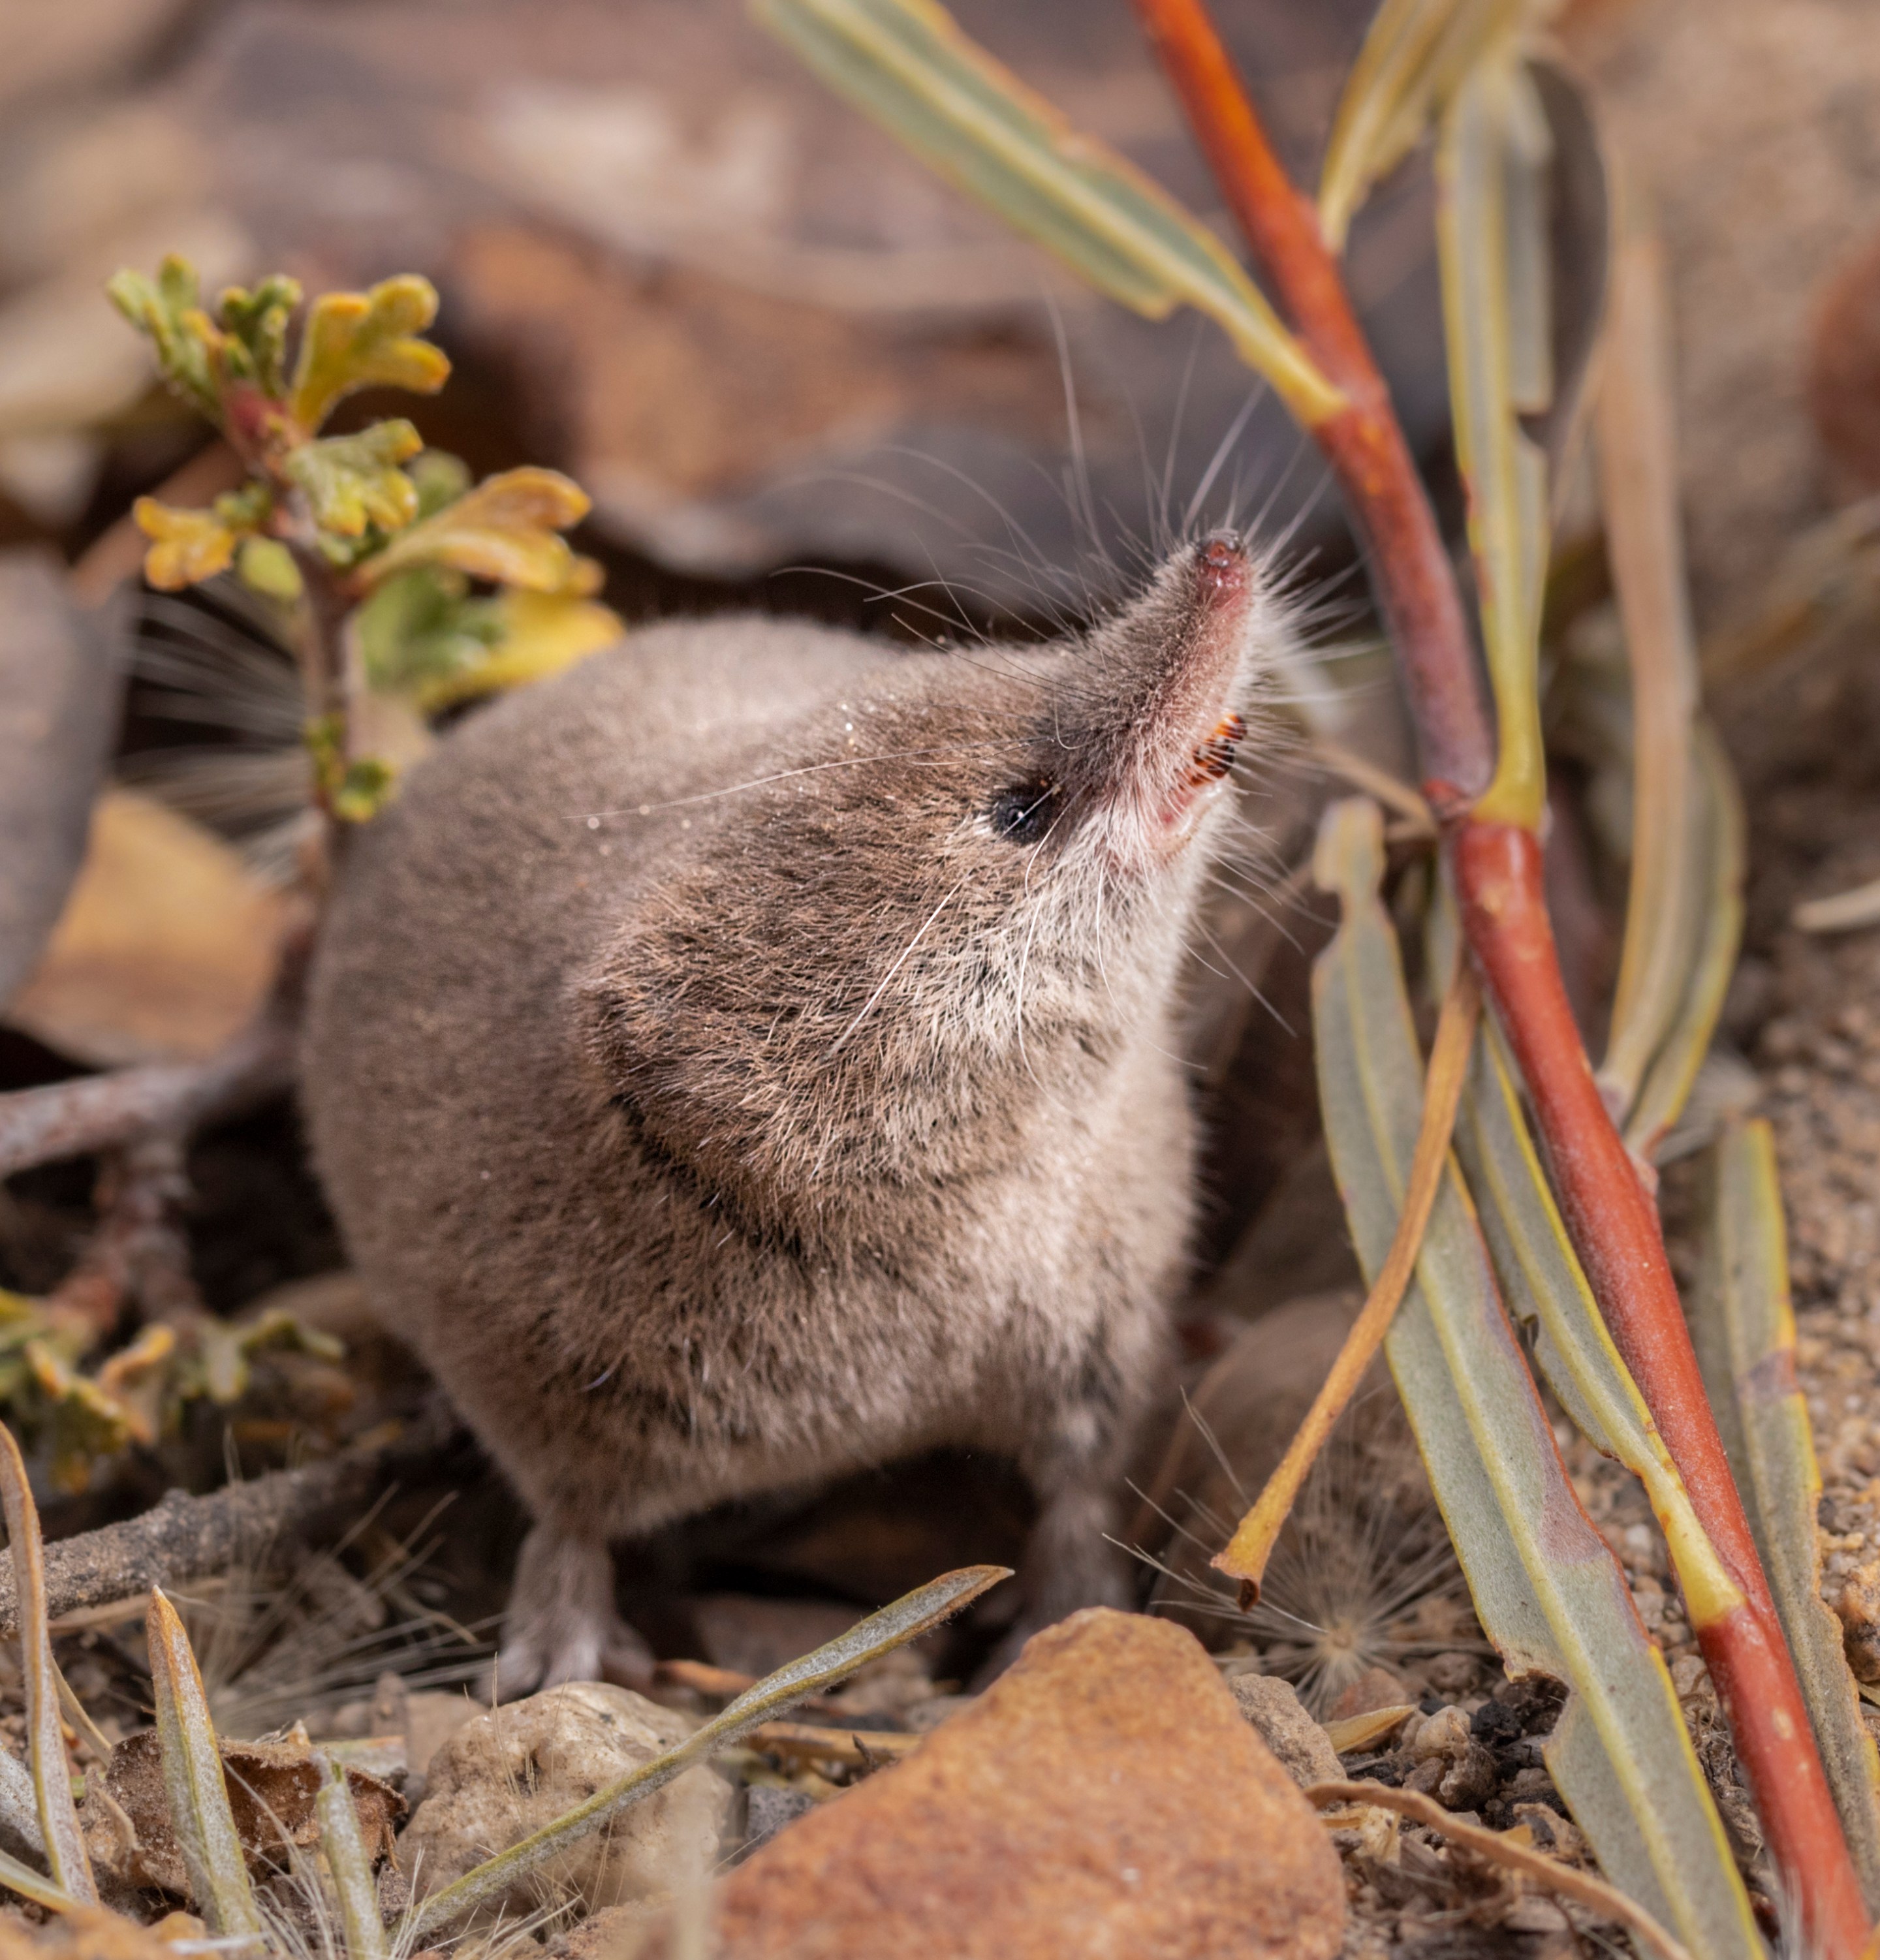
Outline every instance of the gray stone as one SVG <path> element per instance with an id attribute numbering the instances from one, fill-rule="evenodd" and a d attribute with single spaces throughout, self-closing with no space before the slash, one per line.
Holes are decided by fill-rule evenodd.
<path id="1" fill-rule="evenodd" d="M 792 1787 L 757 1784 L 750 1787 L 747 1793 L 747 1826 L 744 1847 L 746 1852 L 754 1851 L 773 1838 L 782 1829 L 814 1808 L 815 1800 L 807 1791 Z"/>
<path id="2" fill-rule="evenodd" d="M 694 1725 L 687 1717 L 610 1684 L 569 1684 L 475 1717 L 439 1746 L 429 1763 L 425 1796 L 400 1841 L 400 1862 L 422 1896 L 434 1893 L 489 1857 L 511 1846 L 685 1737 Z M 731 1791 L 712 1768 L 699 1764 L 623 1812 L 608 1827 L 550 1860 L 485 1908 L 479 1918 L 526 1916 L 546 1897 L 578 1899 L 589 1912 L 702 1884 L 716 1861 Z"/>
<path id="3" fill-rule="evenodd" d="M 1293 1780 L 1302 1786 L 1341 1778 L 1344 1772 L 1327 1733 L 1303 1708 L 1291 1683 L 1276 1677 L 1241 1674 L 1227 1682 L 1239 1708 Z"/>

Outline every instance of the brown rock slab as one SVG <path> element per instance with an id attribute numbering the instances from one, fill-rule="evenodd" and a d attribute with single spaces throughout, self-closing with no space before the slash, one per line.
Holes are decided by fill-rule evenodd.
<path id="1" fill-rule="evenodd" d="M 795 1824 L 732 1873 L 717 1896 L 715 1919 L 721 1960 L 866 1960 L 889 1953 L 944 1953 L 949 1960 L 1329 1960 L 1340 1949 L 1346 1914 L 1338 1860 L 1318 1818 L 1252 1727 L 1193 1636 L 1165 1621 L 1092 1608 L 1036 1636 L 1005 1675 L 904 1761 Z"/>

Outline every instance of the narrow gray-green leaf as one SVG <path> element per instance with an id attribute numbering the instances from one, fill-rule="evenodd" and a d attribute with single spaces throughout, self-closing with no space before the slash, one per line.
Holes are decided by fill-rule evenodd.
<path id="1" fill-rule="evenodd" d="M 1059 112 L 969 39 L 934 0 L 750 0 L 754 17 L 789 43 L 822 78 L 911 149 L 1015 227 L 1059 256 L 1097 288 L 1153 319 L 1184 302 L 1211 316 L 1306 426 L 1323 421 L 1345 406 L 1344 397 L 1321 373 L 1232 256 L 1212 233 L 1123 157 L 1071 126 Z"/>
<path id="2" fill-rule="evenodd" d="M 1342 251 L 1352 217 L 1375 185 L 1422 140 L 1459 81 L 1491 42 L 1510 33 L 1524 11 L 1522 0 L 1383 0 L 1351 70 L 1336 115 L 1321 173 L 1318 206 L 1321 231 L 1333 251 Z"/>
<path id="3" fill-rule="evenodd" d="M 152 1588 L 146 1621 L 146 1634 L 163 1775 L 171 1821 L 198 1907 L 212 1933 L 218 1936 L 260 1936 L 263 1930 L 247 1875 L 244 1850 L 230 1805 L 220 1750 L 197 1664 L 182 1621 L 163 1591 Z"/>
<path id="4" fill-rule="evenodd" d="M 96 1903 L 97 1892 L 72 1796 L 62 1726 L 46 1597 L 43 1545 L 38 1515 L 22 1456 L 11 1430 L 0 1424 L 0 1489 L 18 1592 L 20 1634 L 25 1689 L 28 1758 L 40 1829 L 52 1879 L 61 1891 L 81 1903 Z"/>
<path id="5" fill-rule="evenodd" d="M 1660 1654 L 1643 1631 L 1623 1574 L 1576 1497 L 1502 1301 L 1468 1193 L 1453 1169 L 1432 1214 L 1413 1290 L 1400 1307 L 1385 1351 L 1483 1625 L 1512 1674 L 1544 1672 L 1566 1683 L 1570 1696 L 1547 1756 L 1554 1780 L 1610 1879 L 1709 1960 L 1762 1960 L 1761 1943 Z M 1341 928 L 1314 970 L 1314 1012 L 1321 1102 L 1336 1173 L 1361 1260 L 1369 1273 L 1383 1259 L 1394 1225 L 1417 1128 L 1422 1072 L 1393 929 L 1376 892 L 1383 863 L 1381 825 L 1374 805 L 1354 800 L 1328 811 L 1315 867 L 1320 883 L 1340 896 Z"/>
<path id="6" fill-rule="evenodd" d="M 44 1841 L 38 1817 L 37 1793 L 31 1776 L 24 1763 L 8 1750 L 0 1748 L 0 1820 L 37 1854 L 44 1857 Z"/>
<path id="7" fill-rule="evenodd" d="M 1547 454 L 1553 482 L 1552 504 L 1558 526 L 1592 404 L 1587 379 L 1604 330 L 1611 279 L 1613 202 L 1606 152 L 1588 92 L 1567 68 L 1542 59 L 1530 58 L 1524 72 L 1547 123 L 1551 157 L 1544 180 L 1545 221 L 1537 241 L 1544 241 L 1548 264 L 1550 403 L 1544 412 L 1526 418 L 1526 428 Z"/>
<path id="8" fill-rule="evenodd" d="M 1535 1357 L 1548 1382 L 1584 1434 L 1640 1478 L 1670 1547 L 1674 1567 L 1695 1621 L 1741 1604 L 1735 1583 L 1705 1532 L 1648 1407 L 1611 1336 L 1560 1214 L 1522 1114 L 1512 1066 L 1496 1030 L 1479 1039 L 1456 1134 L 1457 1147 L 1505 1296 L 1536 1330 Z"/>
<path id="9" fill-rule="evenodd" d="M 952 1615 L 1010 1573 L 1007 1568 L 978 1565 L 946 1574 L 862 1620 L 843 1635 L 758 1682 L 686 1739 L 604 1789 L 506 1851 L 484 1862 L 425 1901 L 412 1918 L 409 1943 L 414 1947 L 492 1896 L 505 1891 L 521 1876 L 607 1824 L 611 1818 L 792 1705 L 839 1682 L 871 1660 L 906 1643 Z"/>
<path id="10" fill-rule="evenodd" d="M 52 1911 L 69 1911 L 82 1903 L 48 1878 L 8 1853 L 0 1850 L 0 1885 Z"/>
<path id="11" fill-rule="evenodd" d="M 317 1756 L 321 1780 L 314 1803 L 321 1846 L 332 1872 L 341 1910 L 348 1960 L 387 1960 L 388 1950 L 371 1858 L 365 1844 L 346 1772 L 324 1754 Z"/>
<path id="12" fill-rule="evenodd" d="M 1647 1071 L 1625 1126 L 1625 1140 L 1635 1154 L 1649 1161 L 1681 1116 L 1711 1045 L 1738 958 L 1743 928 L 1747 858 L 1746 828 L 1740 794 L 1729 759 L 1713 729 L 1701 716 L 1692 724 L 1691 849 L 1687 857 L 1679 908 L 1686 915 L 1687 945 L 1682 997 Z"/>
<path id="13" fill-rule="evenodd" d="M 1772 1135 L 1767 1122 L 1758 1120 L 1729 1126 L 1714 1148 L 1701 1276 L 1691 1304 L 1692 1330 L 1705 1384 L 1797 1669 L 1821 1752 L 1870 1912 L 1880 1915 L 1880 1756 L 1859 1713 L 1857 1688 L 1844 1658 L 1838 1621 L 1821 1599 L 1816 1518 L 1821 1485 L 1806 1405 L 1795 1373 L 1796 1330 L 1789 1293 L 1786 1234 Z"/>
<path id="14" fill-rule="evenodd" d="M 1666 294 L 1661 253 L 1655 238 L 1636 232 L 1622 243 L 1615 262 L 1614 298 L 1596 413 L 1608 549 L 1631 670 L 1633 730 L 1632 850 L 1626 924 L 1608 1048 L 1598 1074 L 1608 1102 L 1623 1115 L 1630 1115 L 1651 1061 L 1668 1032 L 1685 994 L 1698 881 L 1693 875 L 1691 727 L 1697 703 L 1697 670 L 1681 533 Z"/>
<path id="15" fill-rule="evenodd" d="M 1528 242 L 1512 251 L 1517 218 L 1531 218 L 1537 199 L 1536 145 L 1545 152 L 1545 121 L 1509 35 L 1484 49 L 1460 83 L 1444 115 L 1437 157 L 1439 253 L 1456 453 L 1467 492 L 1467 529 L 1477 578 L 1483 637 L 1500 728 L 1496 774 L 1474 812 L 1479 819 L 1537 828 L 1545 807 L 1545 772 L 1539 705 L 1538 643 L 1550 533 L 1546 455 L 1522 427 L 1521 415 L 1547 406 L 1534 397 L 1542 381 L 1551 382 L 1550 358 L 1542 346 L 1551 330 L 1545 258 Z"/>

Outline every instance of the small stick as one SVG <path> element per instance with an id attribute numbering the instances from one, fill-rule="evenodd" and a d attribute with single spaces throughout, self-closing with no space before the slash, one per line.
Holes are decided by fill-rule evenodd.
<path id="1" fill-rule="evenodd" d="M 812 1760 L 824 1759 L 862 1765 L 887 1758 L 897 1760 L 913 1752 L 925 1739 L 922 1736 L 898 1732 L 850 1729 L 788 1721 L 778 1721 L 763 1724 L 744 1739 L 743 1745 L 755 1751 Z"/>
<path id="2" fill-rule="evenodd" d="M 1324 767 L 1370 795 L 1414 827 L 1416 834 L 1433 838 L 1439 833 L 1435 819 L 1423 794 L 1413 786 L 1335 741 L 1320 738 L 1311 743 L 1310 752 Z"/>
<path id="3" fill-rule="evenodd" d="M 205 1497 L 191 1497 L 172 1489 L 155 1507 L 131 1519 L 46 1545 L 43 1557 L 46 1611 L 57 1617 L 262 1559 L 279 1542 L 308 1539 L 329 1519 L 352 1520 L 400 1462 L 434 1455 L 445 1434 L 436 1423 L 420 1419 L 394 1442 L 231 1485 Z M 17 1631 L 19 1612 L 12 1554 L 0 1558 L 0 1635 Z"/>
<path id="4" fill-rule="evenodd" d="M 128 1144 L 157 1131 L 187 1128 L 288 1086 L 293 1079 L 295 1045 L 293 1032 L 277 1014 L 268 1013 L 215 1056 L 199 1063 L 147 1064 L 0 1095 L 0 1178 L 46 1163 Z"/>
<path id="5" fill-rule="evenodd" d="M 1510 1843 L 1502 1834 L 1461 1821 L 1426 1795 L 1371 1781 L 1337 1780 L 1311 1784 L 1304 1790 L 1307 1799 L 1322 1810 L 1346 1804 L 1362 1804 L 1394 1810 L 1474 1852 L 1485 1860 L 1528 1876 L 1547 1888 L 1621 1923 L 1665 1960 L 1694 1960 L 1688 1949 L 1653 1916 L 1603 1880 L 1574 1869 L 1538 1851 Z"/>
<path id="6" fill-rule="evenodd" d="M 1254 1603 L 1276 1538 L 1316 1458 L 1381 1345 L 1411 1279 L 1444 1169 L 1480 1011 L 1480 993 L 1466 954 L 1461 954 L 1445 994 L 1427 1072 L 1420 1124 L 1404 1203 L 1388 1253 L 1371 1292 L 1286 1456 L 1241 1521 L 1227 1547 L 1211 1561 L 1213 1567 L 1240 1581 L 1242 1610 Z"/>

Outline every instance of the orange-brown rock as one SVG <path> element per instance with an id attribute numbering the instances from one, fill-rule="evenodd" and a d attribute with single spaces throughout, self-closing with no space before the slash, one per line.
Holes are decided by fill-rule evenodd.
<path id="1" fill-rule="evenodd" d="M 878 1960 L 881 1954 L 920 1953 L 956 1960 L 1327 1960 L 1340 1949 L 1346 1914 L 1339 1863 L 1322 1825 L 1254 1729 L 1192 1634 L 1159 1620 L 1093 1608 L 1040 1634 L 977 1705 L 957 1715 L 905 1761 L 789 1827 L 729 1877 L 715 1900 L 721 1960 Z"/>
<path id="2" fill-rule="evenodd" d="M 1390 1707 L 1416 1701 L 1400 1677 L 1381 1666 L 1373 1666 L 1357 1679 L 1349 1684 L 1334 1701 L 1328 1712 L 1328 1720 L 1343 1720 Z"/>

